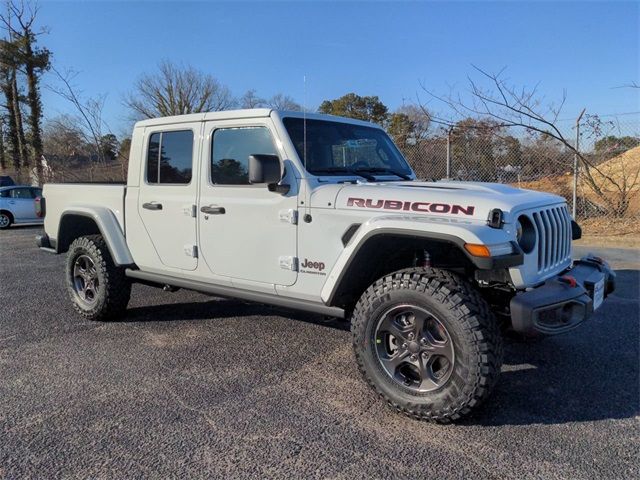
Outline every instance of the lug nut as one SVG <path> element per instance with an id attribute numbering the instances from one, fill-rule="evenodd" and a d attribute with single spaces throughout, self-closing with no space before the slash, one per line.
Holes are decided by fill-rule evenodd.
<path id="1" fill-rule="evenodd" d="M 419 357 L 415 354 L 412 354 L 410 357 L 410 358 L 412 361 L 416 361 L 418 358 Z"/>
<path id="2" fill-rule="evenodd" d="M 409 333 L 408 335 L 408 339 L 411 340 L 415 339 L 414 338 L 414 334 L 413 333 Z"/>
<path id="3" fill-rule="evenodd" d="M 406 349 L 408 345 L 406 344 L 408 343 L 403 343 L 402 346 L 403 349 Z"/>
<path id="4" fill-rule="evenodd" d="M 420 341 L 420 342 L 422 345 L 426 345 L 427 344 L 427 340 L 426 338 L 422 338 Z"/>

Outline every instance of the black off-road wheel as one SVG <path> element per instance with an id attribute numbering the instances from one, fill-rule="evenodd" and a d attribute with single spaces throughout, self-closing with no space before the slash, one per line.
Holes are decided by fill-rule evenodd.
<path id="1" fill-rule="evenodd" d="M 101 235 L 91 235 L 78 238 L 70 245 L 66 265 L 66 280 L 68 292 L 76 312 L 85 318 L 92 320 L 111 320 L 116 319 L 124 315 L 131 294 L 131 283 L 124 273 L 124 268 L 115 265 L 107 246 Z"/>
<path id="2" fill-rule="evenodd" d="M 469 283 L 451 272 L 432 268 L 416 268 L 396 272 L 380 279 L 367 289 L 356 305 L 352 318 L 353 347 L 359 368 L 367 382 L 395 409 L 413 418 L 443 423 L 455 421 L 465 416 L 489 396 L 498 378 L 502 362 L 503 347 L 499 326 L 485 301 Z"/>

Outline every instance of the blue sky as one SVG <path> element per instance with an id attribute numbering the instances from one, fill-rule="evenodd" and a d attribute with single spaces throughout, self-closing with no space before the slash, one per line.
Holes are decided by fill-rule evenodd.
<path id="1" fill-rule="evenodd" d="M 238 96 L 252 87 L 265 98 L 280 91 L 304 102 L 303 76 L 307 77 L 307 106 L 316 108 L 320 102 L 353 91 L 362 95 L 377 95 L 393 110 L 405 101 L 414 102 L 422 81 L 436 92 L 446 93 L 450 86 L 464 88 L 467 75 L 473 73 L 472 63 L 492 72 L 507 66 L 506 75 L 514 84 L 532 86 L 540 81 L 540 90 L 548 100 L 559 99 L 566 88 L 568 96 L 563 117 L 573 117 L 585 106 L 591 113 L 610 114 L 640 110 L 637 90 L 615 87 L 639 80 L 640 3 L 634 2 L 303 2 L 71 2 L 40 1 L 39 22 L 51 30 L 40 42 L 52 50 L 57 68 L 72 67 L 80 73 L 74 82 L 86 97 L 106 93 L 105 118 L 117 134 L 129 126 L 121 99 L 141 73 L 153 71 L 162 58 L 189 64 L 214 75 Z M 45 109 L 48 118 L 71 110 L 65 102 L 43 88 Z M 442 112 L 443 108 L 434 104 L 430 107 Z M 50 75 L 44 82 L 54 82 Z"/>

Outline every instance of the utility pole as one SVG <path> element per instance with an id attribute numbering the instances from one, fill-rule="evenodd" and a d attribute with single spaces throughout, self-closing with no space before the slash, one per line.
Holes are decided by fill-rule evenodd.
<path id="1" fill-rule="evenodd" d="M 585 112 L 586 108 L 583 108 L 576 120 L 576 136 L 574 158 L 573 186 L 572 199 L 572 217 L 576 220 L 577 208 L 577 190 L 579 167 L 578 161 L 579 159 L 579 141 L 580 125 L 580 121 L 582 117 Z"/>
<path id="2" fill-rule="evenodd" d="M 446 178 L 449 179 L 451 178 L 451 136 L 453 129 L 453 127 L 449 127 L 448 132 L 447 130 L 446 159 Z"/>

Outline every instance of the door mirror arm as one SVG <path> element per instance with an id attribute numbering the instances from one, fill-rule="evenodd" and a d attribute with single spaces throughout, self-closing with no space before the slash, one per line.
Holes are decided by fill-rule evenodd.
<path id="1" fill-rule="evenodd" d="M 267 186 L 269 191 L 272 192 L 278 193 L 283 195 L 287 194 L 290 190 L 290 188 L 291 188 L 289 184 L 269 183 Z"/>

